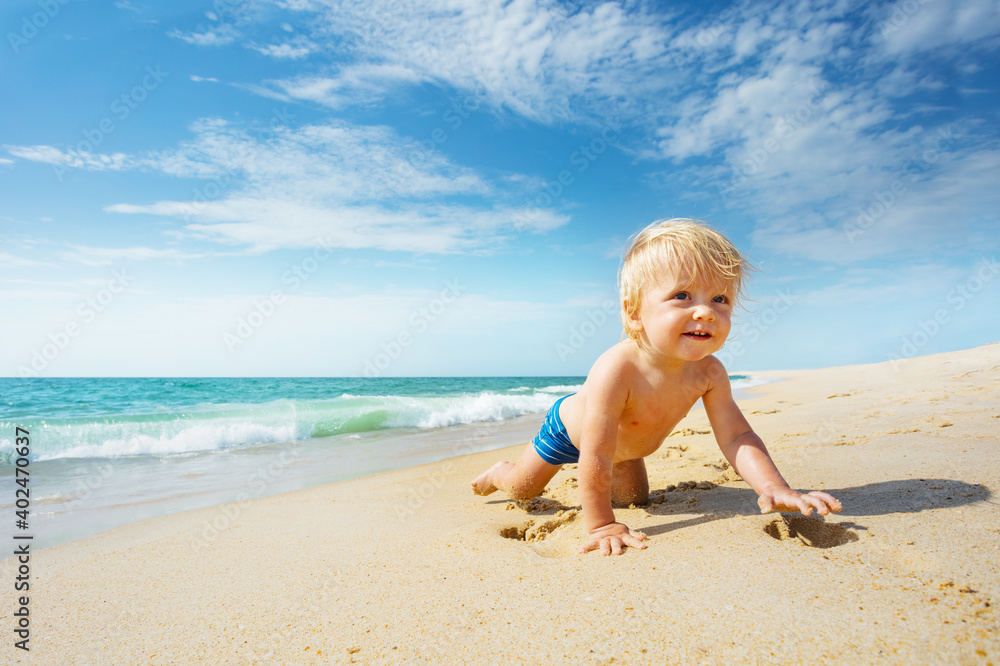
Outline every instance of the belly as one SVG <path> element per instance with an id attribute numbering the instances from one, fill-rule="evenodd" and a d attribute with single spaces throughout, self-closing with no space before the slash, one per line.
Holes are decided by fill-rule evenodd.
<path id="1" fill-rule="evenodd" d="M 665 431 L 662 427 L 656 429 L 652 432 L 640 432 L 626 428 L 620 428 L 613 462 L 618 462 L 647 457 L 657 451 L 676 424 L 672 424 Z"/>

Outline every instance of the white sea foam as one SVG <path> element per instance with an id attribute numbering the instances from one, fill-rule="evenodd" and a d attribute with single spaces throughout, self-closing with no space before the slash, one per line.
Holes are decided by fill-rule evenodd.
<path id="1" fill-rule="evenodd" d="M 110 458 L 124 456 L 176 456 L 328 436 L 358 437 L 357 433 L 390 428 L 435 428 L 489 421 L 500 421 L 531 413 L 544 413 L 561 393 L 542 389 L 524 393 L 496 392 L 435 397 L 341 395 L 327 400 L 279 400 L 257 405 L 230 404 L 215 406 L 215 410 L 167 415 L 160 414 L 116 420 L 108 418 L 39 424 L 37 436 L 47 443 L 44 450 L 36 449 L 37 460 L 62 458 Z M 11 457 L 14 448 L 5 441 L 0 448 L 0 456 Z"/>
<path id="2" fill-rule="evenodd" d="M 63 440 L 67 445 L 58 450 L 47 451 L 39 455 L 37 459 L 111 457 L 142 455 L 173 455 L 208 451 L 273 442 L 296 440 L 295 425 L 273 426 L 250 422 L 198 422 L 181 427 L 175 432 L 170 432 L 173 428 L 162 428 L 159 434 L 148 433 L 149 427 L 140 428 L 148 432 L 135 432 L 122 436 L 122 427 L 102 428 L 100 424 L 74 427 L 75 432 L 59 433 L 60 428 L 54 428 L 53 438 Z"/>
<path id="3" fill-rule="evenodd" d="M 732 380 L 732 388 L 739 390 L 743 390 L 754 387 L 763 385 L 777 381 L 776 379 L 768 377 L 748 375 L 744 375 L 737 379 Z"/>

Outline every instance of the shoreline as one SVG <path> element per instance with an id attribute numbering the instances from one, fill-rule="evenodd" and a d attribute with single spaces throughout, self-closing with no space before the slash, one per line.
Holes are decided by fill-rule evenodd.
<path id="1" fill-rule="evenodd" d="M 528 414 L 497 422 L 485 422 L 427 429 L 408 428 L 258 445 L 244 448 L 160 457 L 135 457 L 43 460 L 31 462 L 35 482 L 31 516 L 36 549 L 52 548 L 149 519 L 188 511 L 234 504 L 242 507 L 253 500 L 344 481 L 368 478 L 388 472 L 434 462 L 461 455 L 507 447 L 511 437 L 532 437 L 543 415 Z M 145 480 L 141 495 L 137 495 L 136 481 L 121 481 L 133 475 Z M 47 485 L 52 468 L 67 470 L 55 475 L 60 480 Z M 76 480 L 76 485 L 58 493 L 68 478 Z M 211 487 L 197 486 L 203 478 L 211 481 Z M 185 489 L 175 489 L 180 482 L 190 485 Z M 39 483 L 51 493 L 40 492 Z"/>
<path id="2" fill-rule="evenodd" d="M 518 453 L 523 443 L 371 476 L 250 500 L 222 531 L 198 535 L 227 505 L 160 516 L 32 554 L 32 653 L 48 663 L 192 662 L 385 663 L 495 660 L 498 654 L 530 661 L 608 663 L 612 658 L 650 664 L 688 660 L 710 663 L 888 662 L 997 663 L 1000 653 L 1000 570 L 996 561 L 1000 548 L 1000 452 L 995 434 L 1000 413 L 1000 344 L 964 351 L 910 359 L 904 363 L 779 372 L 782 381 L 757 386 L 740 404 L 793 488 L 829 490 L 844 502 L 844 512 L 826 519 L 757 514 L 754 493 L 741 481 L 728 477 L 703 410 L 693 410 L 647 462 L 654 502 L 644 507 L 615 509 L 619 520 L 648 533 L 648 548 L 615 558 L 574 554 L 580 539 L 574 469 L 561 470 L 542 497 L 526 505 L 471 494 L 468 481 L 499 457 Z M 682 481 L 709 482 L 715 487 L 669 489 Z M 11 581 L 14 561 L 8 557 L 0 567 Z"/>
<path id="3" fill-rule="evenodd" d="M 533 438 L 545 414 L 536 412 L 498 421 L 486 421 L 435 428 L 400 428 L 225 449 L 159 456 L 126 456 L 110 458 L 57 458 L 31 462 L 34 480 L 32 521 L 36 550 L 62 545 L 129 524 L 169 514 L 235 503 L 242 507 L 254 499 L 374 475 L 475 452 L 526 444 Z M 13 489 L 5 486 L 13 477 L 13 466 L 1 466 L 3 496 L 13 498 Z M 742 400 L 757 383 L 733 390 L 738 400 Z M 211 481 L 208 488 L 200 484 L 203 479 Z M 757 375 L 740 373 L 752 379 Z"/>

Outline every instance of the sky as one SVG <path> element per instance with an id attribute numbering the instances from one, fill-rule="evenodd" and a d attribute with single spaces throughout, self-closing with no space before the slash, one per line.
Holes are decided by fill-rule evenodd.
<path id="1" fill-rule="evenodd" d="M 0 307 L 0 376 L 584 376 L 598 355 L 621 338 L 615 279 L 627 237 L 660 218 L 697 217 L 725 233 L 758 267 L 721 358 L 731 372 L 872 363 L 993 343 L 1000 328 L 1000 103 L 1000 2 L 981 0 L 664 2 L 233 0 L 190 2 L 11 0 L 0 11 Z"/>

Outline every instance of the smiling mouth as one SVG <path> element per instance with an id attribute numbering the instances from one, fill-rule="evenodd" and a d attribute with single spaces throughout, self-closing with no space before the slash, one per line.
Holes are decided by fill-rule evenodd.
<path id="1" fill-rule="evenodd" d="M 692 339 L 701 340 L 706 340 L 712 337 L 710 333 L 703 331 L 694 331 L 690 332 L 683 333 L 684 336 Z"/>

